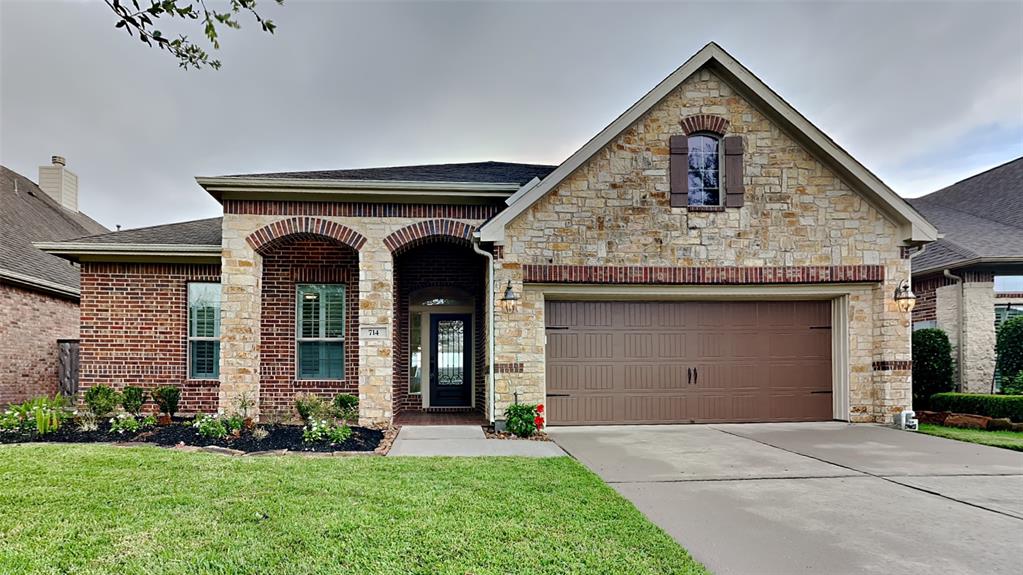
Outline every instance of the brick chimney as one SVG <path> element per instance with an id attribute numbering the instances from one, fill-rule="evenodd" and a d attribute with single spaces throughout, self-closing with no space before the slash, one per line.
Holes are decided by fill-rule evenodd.
<path id="1" fill-rule="evenodd" d="M 66 161 L 62 156 L 52 156 L 50 165 L 40 166 L 38 184 L 41 189 L 63 207 L 74 212 L 78 212 L 78 178 L 76 174 L 65 167 Z"/>

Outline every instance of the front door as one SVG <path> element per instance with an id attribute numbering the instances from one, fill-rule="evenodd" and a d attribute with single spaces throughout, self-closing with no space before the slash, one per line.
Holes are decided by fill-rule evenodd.
<path id="1" fill-rule="evenodd" d="M 430 405 L 434 407 L 467 407 L 471 405 L 470 400 L 471 381 L 472 375 L 471 314 L 430 314 Z"/>

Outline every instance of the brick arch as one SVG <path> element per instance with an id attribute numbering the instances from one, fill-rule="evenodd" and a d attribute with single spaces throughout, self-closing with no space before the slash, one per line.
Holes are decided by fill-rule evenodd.
<path id="1" fill-rule="evenodd" d="M 719 116 L 708 114 L 698 114 L 686 117 L 681 120 L 681 125 L 685 134 L 689 135 L 700 132 L 708 132 L 723 136 L 726 132 L 729 125 L 729 121 Z"/>
<path id="2" fill-rule="evenodd" d="M 393 232 L 384 239 L 384 243 L 393 254 L 428 242 L 437 239 L 453 240 L 457 243 L 470 244 L 475 227 L 459 221 L 444 219 L 432 219 L 415 223 Z"/>
<path id="3" fill-rule="evenodd" d="M 361 234 L 339 223 L 315 217 L 292 217 L 273 222 L 253 232 L 246 238 L 248 243 L 257 251 L 263 250 L 276 241 L 289 237 L 328 238 L 358 251 L 366 242 L 366 238 Z"/>

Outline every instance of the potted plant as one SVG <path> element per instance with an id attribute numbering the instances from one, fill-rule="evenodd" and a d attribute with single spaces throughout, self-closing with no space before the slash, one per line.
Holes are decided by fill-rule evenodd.
<path id="1" fill-rule="evenodd" d="M 153 399 L 160 409 L 161 415 L 158 420 L 158 425 L 171 425 L 172 419 L 178 408 L 180 397 L 180 388 L 173 386 L 161 386 L 154 389 L 152 393 Z"/>

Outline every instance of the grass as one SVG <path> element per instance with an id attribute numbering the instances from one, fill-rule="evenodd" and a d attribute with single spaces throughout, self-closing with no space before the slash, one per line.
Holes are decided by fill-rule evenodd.
<path id="1" fill-rule="evenodd" d="M 25 444 L 0 447 L 0 573 L 237 574 L 523 574 L 700 574 L 708 573 L 675 542 L 593 474 L 570 458 L 538 459 L 506 458 L 255 457 L 243 458 L 151 448 Z"/>
<path id="2" fill-rule="evenodd" d="M 919 431 L 926 434 L 962 441 L 992 446 L 1019 451 L 1023 451 L 1023 432 L 1009 431 L 992 431 L 986 430 L 964 429 L 932 424 L 919 424 Z"/>

